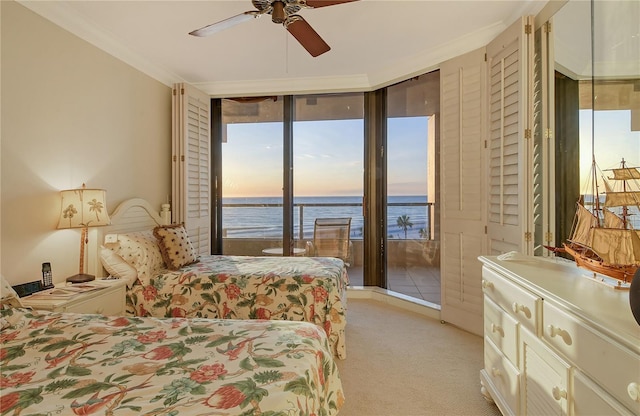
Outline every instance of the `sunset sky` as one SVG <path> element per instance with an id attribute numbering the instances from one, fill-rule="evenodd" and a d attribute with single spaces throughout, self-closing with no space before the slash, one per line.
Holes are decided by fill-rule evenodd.
<path id="1" fill-rule="evenodd" d="M 363 194 L 364 153 L 363 140 L 363 120 L 307 121 L 294 123 L 294 196 L 358 196 Z M 282 123 L 248 123 L 228 125 L 227 142 L 223 144 L 223 197 L 282 196 Z M 426 179 L 427 117 L 388 119 L 388 156 L 389 195 L 424 195 L 426 191 Z"/>
<path id="2" fill-rule="evenodd" d="M 580 110 L 580 180 L 582 193 L 587 191 L 587 182 L 592 162 L 592 136 L 595 137 L 593 153 L 597 164 L 601 170 L 620 167 L 620 163 L 623 157 L 629 167 L 640 167 L 640 131 L 631 132 L 631 110 L 609 111 L 596 111 L 594 116 L 595 122 L 595 128 L 592 135 L 592 118 L 590 110 Z"/>
<path id="3" fill-rule="evenodd" d="M 306 121 L 294 123 L 294 196 L 360 196 L 363 192 L 363 120 Z M 282 196 L 282 124 L 278 123 L 228 124 L 227 143 L 223 143 L 223 197 L 272 196 Z M 388 119 L 388 195 L 426 195 L 427 116 Z M 631 112 L 626 111 L 596 111 L 595 116 L 595 149 L 596 161 L 601 170 L 618 167 L 623 157 L 630 166 L 640 166 L 640 132 L 631 132 Z M 591 111 L 580 110 L 580 169 L 581 191 L 585 191 L 591 164 Z"/>

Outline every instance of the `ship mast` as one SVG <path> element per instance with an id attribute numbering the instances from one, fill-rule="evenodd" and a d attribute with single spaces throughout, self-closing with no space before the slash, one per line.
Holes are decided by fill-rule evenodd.
<path id="1" fill-rule="evenodd" d="M 622 216 L 621 214 L 624 229 L 628 229 L 628 207 L 629 206 L 625 205 L 622 208 Z M 623 185 L 623 192 L 627 193 L 628 189 L 627 186 L 627 182 L 628 181 L 624 180 L 622 181 Z M 624 159 L 625 158 L 622 158 L 621 163 L 621 169 L 626 169 L 626 163 Z"/>
<path id="2" fill-rule="evenodd" d="M 593 150 L 592 151 L 592 165 L 591 169 L 592 181 L 592 195 L 594 199 L 593 204 L 593 208 L 592 213 L 596 218 L 598 228 L 602 225 L 601 220 L 599 213 L 601 212 L 599 193 L 598 189 L 597 172 L 597 167 Z"/>

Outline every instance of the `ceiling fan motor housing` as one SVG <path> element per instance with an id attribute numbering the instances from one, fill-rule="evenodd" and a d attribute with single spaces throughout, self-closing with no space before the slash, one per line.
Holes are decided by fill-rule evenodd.
<path id="1" fill-rule="evenodd" d="M 252 3 L 256 9 L 263 13 L 272 14 L 272 22 L 280 24 L 284 23 L 290 15 L 297 13 L 302 7 L 300 4 L 299 0 L 252 0 Z"/>

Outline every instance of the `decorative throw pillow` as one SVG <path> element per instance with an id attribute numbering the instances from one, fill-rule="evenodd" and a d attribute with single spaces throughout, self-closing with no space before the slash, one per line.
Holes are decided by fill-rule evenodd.
<path id="1" fill-rule="evenodd" d="M 177 270 L 182 267 L 198 261 L 197 254 L 182 223 L 173 225 L 161 226 L 155 227 L 153 233 L 157 239 L 165 264 L 169 270 Z"/>
<path id="2" fill-rule="evenodd" d="M 147 284 L 154 273 L 164 267 L 162 255 L 156 239 L 153 234 L 152 230 L 147 231 L 127 233 L 117 235 L 117 243 L 104 243 L 105 247 L 111 250 L 136 270 L 138 278 L 142 284 Z"/>

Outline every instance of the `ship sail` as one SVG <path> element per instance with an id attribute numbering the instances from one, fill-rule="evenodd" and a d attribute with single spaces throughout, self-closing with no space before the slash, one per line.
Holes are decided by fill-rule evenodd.
<path id="1" fill-rule="evenodd" d="M 612 169 L 614 176 L 608 179 L 615 180 L 620 180 L 622 181 L 627 180 L 640 179 L 640 170 L 636 168 L 625 167 L 625 168 Z"/>
<path id="2" fill-rule="evenodd" d="M 624 220 L 617 215 L 613 212 L 608 209 L 603 208 L 604 218 L 604 228 L 624 229 L 625 227 Z"/>
<path id="3" fill-rule="evenodd" d="M 607 192 L 604 204 L 605 207 L 612 207 L 635 206 L 640 205 L 640 191 L 630 191 L 626 192 Z"/>
<path id="4" fill-rule="evenodd" d="M 576 214 L 571 236 L 563 246 L 565 252 L 574 258 L 578 266 L 603 274 L 628 284 L 640 266 L 640 231 L 631 218 L 640 212 L 640 169 L 627 167 L 623 158 L 620 169 L 611 169 L 613 176 L 608 178 L 602 177 L 604 188 L 604 202 L 597 193 L 596 173 L 597 167 L 594 160 L 592 167 L 593 191 L 590 195 L 593 203 L 588 209 L 580 201 L 577 205 Z M 616 189 L 608 180 L 620 182 L 620 189 Z M 622 286 L 618 281 L 617 289 Z"/>
<path id="5" fill-rule="evenodd" d="M 591 231 L 598 225 L 598 218 L 581 204 L 577 204 L 576 221 L 574 230 L 571 241 L 587 246 L 591 245 L 592 235 Z"/>
<path id="6" fill-rule="evenodd" d="M 640 239 L 635 230 L 602 228 L 592 228 L 592 239 L 591 248 L 605 263 L 612 264 L 617 264 L 640 265 Z"/>

